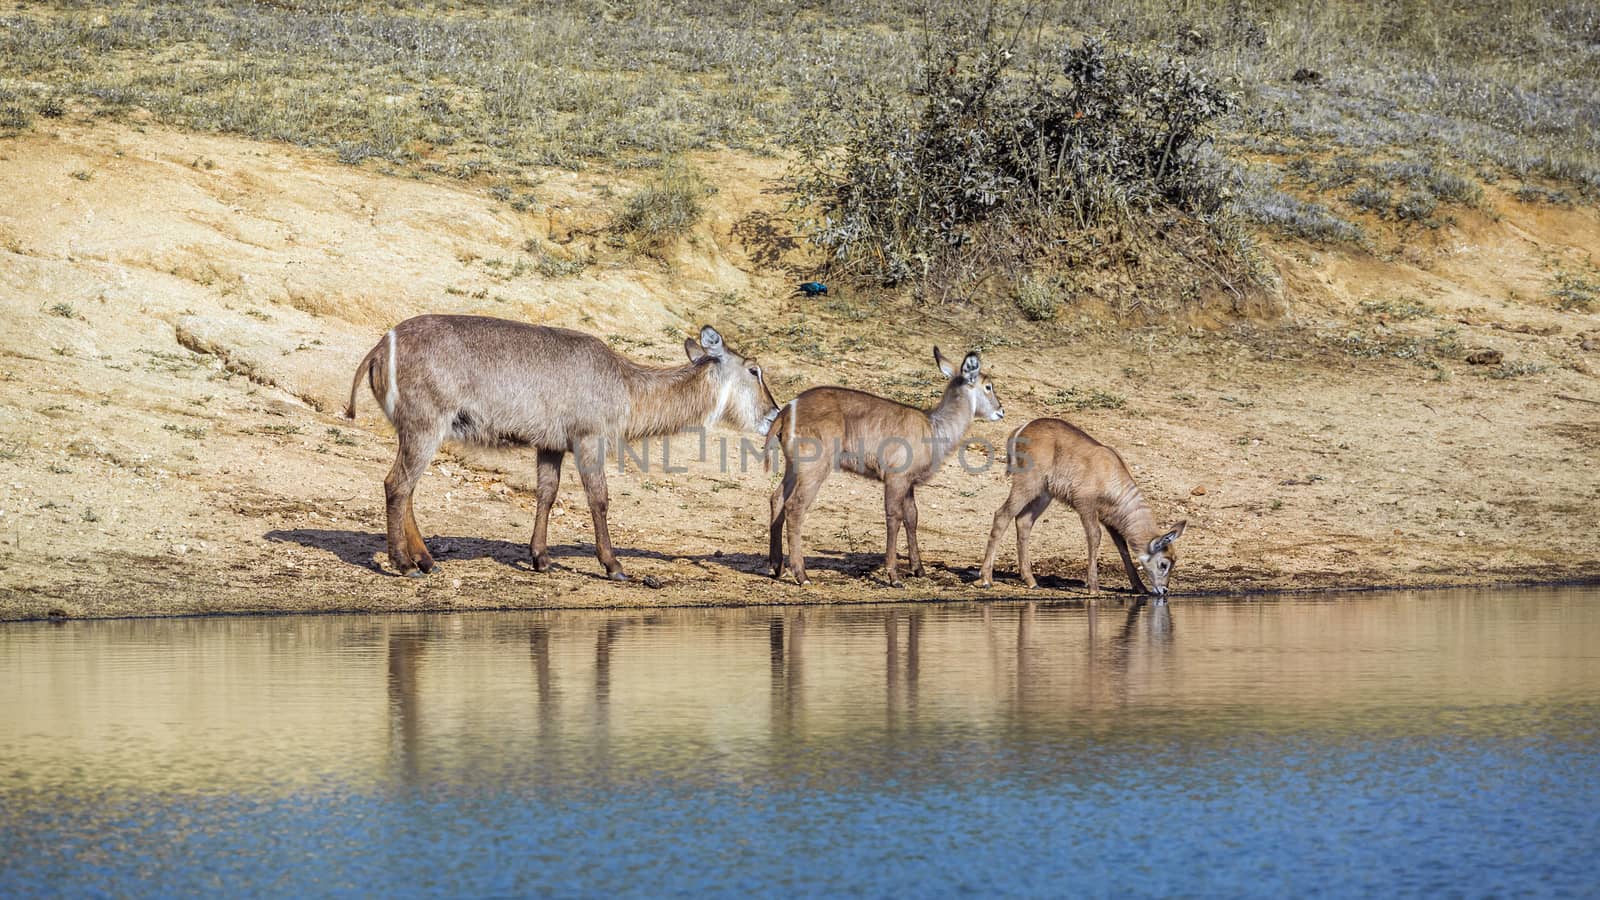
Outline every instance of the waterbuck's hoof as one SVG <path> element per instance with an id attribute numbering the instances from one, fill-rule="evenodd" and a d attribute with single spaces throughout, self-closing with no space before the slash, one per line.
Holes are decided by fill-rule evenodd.
<path id="1" fill-rule="evenodd" d="M 812 581 L 808 577 L 800 576 L 796 576 L 795 579 L 797 586 L 804 587 L 811 585 Z"/>
<path id="2" fill-rule="evenodd" d="M 431 574 L 437 566 L 432 558 L 425 556 L 417 561 L 417 568 L 424 574 Z"/>
<path id="3" fill-rule="evenodd" d="M 919 565 L 912 570 L 911 575 L 914 577 L 921 578 L 926 576 L 926 571 L 924 567 Z"/>
<path id="4" fill-rule="evenodd" d="M 993 583 L 991 579 L 986 578 L 982 578 L 976 582 L 976 586 L 982 588 L 989 588 L 993 587 Z"/>
<path id="5" fill-rule="evenodd" d="M 906 587 L 905 582 L 899 579 L 893 579 L 888 582 L 888 585 L 893 588 L 898 588 L 902 589 Z"/>
<path id="6" fill-rule="evenodd" d="M 409 578 L 422 578 L 426 577 L 426 573 L 416 568 L 401 571 L 401 576 Z"/>
<path id="7" fill-rule="evenodd" d="M 619 570 L 612 572 L 608 572 L 606 577 L 611 580 L 621 582 L 628 581 L 630 578 L 624 571 Z"/>
<path id="8" fill-rule="evenodd" d="M 536 555 L 533 559 L 533 566 L 536 572 L 543 573 L 549 572 L 553 567 L 550 558 L 546 555 Z"/>

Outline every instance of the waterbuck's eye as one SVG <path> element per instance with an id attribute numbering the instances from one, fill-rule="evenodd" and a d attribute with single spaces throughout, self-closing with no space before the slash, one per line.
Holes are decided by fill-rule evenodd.
<path id="1" fill-rule="evenodd" d="M 759 377 L 760 371 L 758 367 L 751 367 L 748 371 L 752 376 Z"/>
<path id="2" fill-rule="evenodd" d="M 993 392 L 993 388 L 991 384 L 986 384 L 985 386 L 985 390 L 989 392 Z"/>

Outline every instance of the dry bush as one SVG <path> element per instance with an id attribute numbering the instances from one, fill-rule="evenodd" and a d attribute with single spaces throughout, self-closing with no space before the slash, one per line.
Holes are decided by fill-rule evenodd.
<path id="1" fill-rule="evenodd" d="M 1141 243 L 1174 217 L 1209 226 L 1225 218 L 1225 172 L 1204 151 L 1216 121 L 1231 109 L 1231 97 L 1198 71 L 1170 57 L 1145 55 L 1092 38 L 1068 43 L 1020 68 L 1013 40 L 997 35 L 990 21 L 972 25 L 949 21 L 931 34 L 916 100 L 878 93 L 865 102 L 835 102 L 819 116 L 792 174 L 811 241 L 824 250 L 835 269 L 889 285 L 909 281 L 948 288 L 953 279 L 970 285 L 1051 264 L 1070 236 L 1112 231 L 1102 245 Z M 1233 248 L 1220 241 L 1202 251 L 1208 257 Z"/>
<path id="2" fill-rule="evenodd" d="M 704 182 L 692 167 L 680 161 L 671 161 L 661 167 L 646 185 L 628 197 L 623 208 L 612 224 L 613 231 L 625 236 L 636 248 L 647 251 L 659 250 L 689 232 L 703 215 L 702 201 L 707 189 Z"/>

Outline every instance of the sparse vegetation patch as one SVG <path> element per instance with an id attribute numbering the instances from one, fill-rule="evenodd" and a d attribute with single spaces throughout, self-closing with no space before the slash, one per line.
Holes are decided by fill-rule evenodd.
<path id="1" fill-rule="evenodd" d="M 1060 288 L 1056 285 L 1032 276 L 1022 279 L 1016 286 L 1014 298 L 1017 307 L 1027 319 L 1034 321 L 1047 321 L 1054 318 L 1059 304 L 1058 296 Z"/>
<path id="2" fill-rule="evenodd" d="M 693 168 L 682 162 L 671 162 L 661 168 L 646 185 L 628 197 L 613 225 L 614 230 L 624 236 L 640 249 L 657 250 L 687 233 L 703 215 L 703 200 L 707 187 Z"/>
<path id="3" fill-rule="evenodd" d="M 1121 409 L 1125 404 L 1126 398 L 1116 394 L 1092 388 L 1069 387 L 1055 392 L 1047 401 L 1052 406 L 1069 408 L 1077 410 L 1100 409 Z"/>

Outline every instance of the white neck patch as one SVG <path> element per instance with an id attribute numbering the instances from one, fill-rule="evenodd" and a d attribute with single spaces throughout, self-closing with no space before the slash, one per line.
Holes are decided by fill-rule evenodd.
<path id="1" fill-rule="evenodd" d="M 704 421 L 705 428 L 713 427 L 721 421 L 727 410 L 732 394 L 734 386 L 731 381 L 724 381 L 719 388 L 715 405 L 713 409 Z"/>

